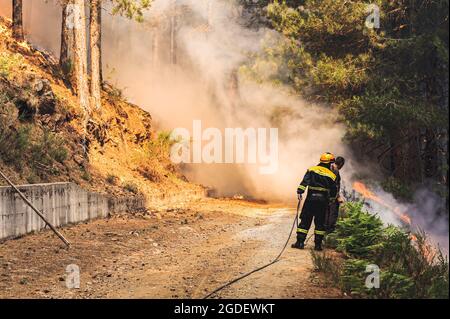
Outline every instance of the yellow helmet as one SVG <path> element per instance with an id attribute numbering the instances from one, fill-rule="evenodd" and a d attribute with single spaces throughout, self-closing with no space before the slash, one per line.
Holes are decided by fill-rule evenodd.
<path id="1" fill-rule="evenodd" d="M 335 156 L 331 153 L 328 152 L 321 155 L 320 162 L 325 164 L 334 163 L 335 161 Z"/>

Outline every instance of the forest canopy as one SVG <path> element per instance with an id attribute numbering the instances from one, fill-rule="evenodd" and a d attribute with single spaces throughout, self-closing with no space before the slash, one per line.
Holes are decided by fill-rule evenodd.
<path id="1" fill-rule="evenodd" d="M 292 86 L 297 94 L 311 101 L 323 103 L 339 110 L 340 118 L 347 126 L 346 140 L 354 146 L 355 153 L 363 160 L 375 159 L 395 184 L 418 184 L 431 183 L 440 193 L 448 198 L 448 31 L 448 1 L 432 0 L 380 0 L 374 1 L 318 0 L 276 1 L 242 1 L 248 12 L 259 19 L 251 25 L 269 26 L 283 35 L 276 45 L 267 46 L 265 52 L 254 59 L 254 63 L 246 69 L 257 79 L 264 75 L 258 74 L 258 64 L 269 62 L 275 70 L 267 80 Z M 379 15 L 379 25 L 369 28 L 365 23 L 371 14 Z"/>

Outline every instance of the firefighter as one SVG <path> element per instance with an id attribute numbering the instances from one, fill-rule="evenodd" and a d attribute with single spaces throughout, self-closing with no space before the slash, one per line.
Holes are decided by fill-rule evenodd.
<path id="1" fill-rule="evenodd" d="M 328 214 L 326 221 L 326 230 L 328 234 L 334 232 L 339 215 L 339 209 L 340 205 L 343 201 L 343 200 L 340 194 L 341 184 L 340 170 L 341 170 L 345 163 L 345 159 L 339 155 L 335 160 L 335 163 L 331 164 L 331 169 L 336 176 L 337 196 L 335 201 L 330 203 Z"/>
<path id="2" fill-rule="evenodd" d="M 325 153 L 321 156 L 319 164 L 308 169 L 297 191 L 299 201 L 301 201 L 304 192 L 308 189 L 307 195 L 300 217 L 300 223 L 297 229 L 297 239 L 296 243 L 292 245 L 293 248 L 304 249 L 305 241 L 310 227 L 313 220 L 315 225 L 315 250 L 319 251 L 322 250 L 322 241 L 325 235 L 325 219 L 331 201 L 335 201 L 337 192 L 336 175 L 331 170 L 331 164 L 335 162 L 335 158 L 333 154 L 329 153 Z"/>

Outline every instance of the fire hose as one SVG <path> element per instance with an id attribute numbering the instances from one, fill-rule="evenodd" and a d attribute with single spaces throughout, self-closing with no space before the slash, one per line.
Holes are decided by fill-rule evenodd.
<path id="1" fill-rule="evenodd" d="M 207 299 L 225 288 L 230 286 L 235 283 L 249 276 L 270 266 L 278 262 L 286 249 L 292 235 L 292 232 L 295 226 L 298 225 L 298 220 L 300 208 L 301 200 L 299 200 L 297 206 L 296 214 L 295 219 L 290 230 L 288 238 L 286 242 L 278 255 L 274 260 L 269 263 L 264 265 L 249 272 L 241 276 L 230 281 L 216 289 L 204 297 L 203 298 L 203 299 Z"/>

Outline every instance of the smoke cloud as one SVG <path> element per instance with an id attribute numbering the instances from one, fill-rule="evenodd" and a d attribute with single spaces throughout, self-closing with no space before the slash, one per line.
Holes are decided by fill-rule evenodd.
<path id="1" fill-rule="evenodd" d="M 336 115 L 330 108 L 308 104 L 290 94 L 289 88 L 280 88 L 264 83 L 252 83 L 239 74 L 239 67 L 248 60 L 250 54 L 260 52 L 267 30 L 251 30 L 239 24 L 239 8 L 228 1 L 213 0 L 209 1 L 178 0 L 175 10 L 170 1 L 156 0 L 148 13 L 144 24 L 137 24 L 118 17 L 112 17 L 105 22 L 106 46 L 105 51 L 106 63 L 114 67 L 117 76 L 111 76 L 119 87 L 125 87 L 126 95 L 153 115 L 162 129 L 170 130 L 177 127 L 191 129 L 193 119 L 201 120 L 203 127 L 232 128 L 264 128 L 277 127 L 280 133 L 279 150 L 279 169 L 276 174 L 267 176 L 259 174 L 258 165 L 232 164 L 187 164 L 184 169 L 188 177 L 192 180 L 214 188 L 219 196 L 227 196 L 239 194 L 272 200 L 287 200 L 295 198 L 297 184 L 308 167 L 316 164 L 321 153 L 329 151 L 346 156 L 347 150 L 341 141 L 345 129 L 336 122 Z M 177 49 L 173 53 L 174 41 Z M 173 39 L 172 32 L 176 24 Z M 108 34 L 116 39 L 109 38 Z"/>

